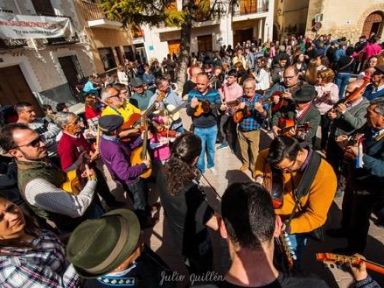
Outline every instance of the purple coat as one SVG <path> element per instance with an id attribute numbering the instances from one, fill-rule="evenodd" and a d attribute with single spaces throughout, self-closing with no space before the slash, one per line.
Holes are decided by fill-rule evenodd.
<path id="1" fill-rule="evenodd" d="M 137 147 L 142 143 L 142 139 L 139 137 L 131 143 L 124 143 L 115 138 L 103 135 L 100 139 L 100 154 L 103 161 L 106 165 L 114 180 L 129 184 L 135 181 L 146 169 L 146 164 L 131 166 L 130 159 L 131 151 Z"/>

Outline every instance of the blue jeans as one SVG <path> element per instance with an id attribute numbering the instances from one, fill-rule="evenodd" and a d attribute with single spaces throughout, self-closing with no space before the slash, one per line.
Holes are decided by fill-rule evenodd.
<path id="1" fill-rule="evenodd" d="M 335 84 L 338 86 L 339 90 L 339 99 L 342 99 L 344 95 L 347 84 L 348 85 L 351 75 L 352 74 L 348 73 L 347 73 L 342 72 L 338 73 L 335 79 Z"/>
<path id="2" fill-rule="evenodd" d="M 306 234 L 288 234 L 288 236 L 290 243 L 290 248 L 295 255 L 296 255 L 297 259 L 295 263 L 296 268 L 300 268 L 300 264 L 303 253 L 305 248 L 307 244 L 307 238 Z"/>
<path id="3" fill-rule="evenodd" d="M 218 129 L 216 125 L 208 128 L 201 128 L 195 127 L 194 132 L 197 136 L 199 136 L 202 142 L 202 150 L 198 160 L 197 165 L 198 169 L 202 172 L 204 172 L 206 167 L 205 164 L 205 155 L 207 155 L 207 167 L 208 169 L 214 167 L 215 165 L 214 161 L 215 157 L 215 146 L 217 135 L 217 133 Z"/>

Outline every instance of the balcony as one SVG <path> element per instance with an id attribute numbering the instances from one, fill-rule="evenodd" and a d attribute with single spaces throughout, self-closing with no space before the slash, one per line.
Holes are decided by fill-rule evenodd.
<path id="1" fill-rule="evenodd" d="M 123 26 L 120 22 L 108 20 L 103 10 L 95 3 L 89 1 L 83 0 L 76 0 L 76 4 L 78 8 L 78 10 L 81 16 L 87 23 L 89 28 L 100 28 L 115 29 L 119 29 Z"/>
<path id="2" fill-rule="evenodd" d="M 0 39 L 0 49 L 13 49 L 20 48 L 26 46 L 28 46 L 27 40 L 25 39 Z"/>
<path id="3" fill-rule="evenodd" d="M 240 16 L 252 14 L 258 14 L 268 12 L 268 1 L 264 0 L 265 1 L 255 0 L 240 0 L 238 6 L 234 7 L 233 12 L 233 16 Z"/>

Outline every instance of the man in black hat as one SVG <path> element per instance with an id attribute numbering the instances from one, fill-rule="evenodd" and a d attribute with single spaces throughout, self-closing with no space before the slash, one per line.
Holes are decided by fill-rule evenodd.
<path id="1" fill-rule="evenodd" d="M 100 138 L 100 154 L 102 159 L 106 165 L 114 180 L 120 182 L 132 198 L 134 210 L 143 225 L 150 225 L 149 209 L 147 199 L 147 193 L 144 181 L 139 176 L 150 167 L 150 163 L 148 159 L 143 159 L 141 164 L 135 165 L 132 166 L 130 159 L 133 150 L 141 145 L 142 141 L 140 136 L 128 143 L 121 142 L 118 136 L 119 134 L 119 129 L 123 123 L 123 117 L 116 115 L 108 115 L 106 116 L 102 116 L 99 120 L 99 127 L 103 134 Z"/>
<path id="2" fill-rule="evenodd" d="M 175 287 L 175 283 L 172 281 L 171 272 L 168 266 L 149 247 L 145 246 L 142 240 L 139 221 L 134 213 L 127 209 L 118 209 L 105 214 L 100 219 L 93 221 L 85 221 L 74 230 L 68 242 L 66 254 L 69 261 L 73 264 L 76 271 L 80 276 L 86 279 L 83 287 L 87 288 L 118 287 Z"/>
<path id="3" fill-rule="evenodd" d="M 146 89 L 146 86 L 144 82 L 139 78 L 135 78 L 131 81 L 131 85 L 132 87 L 134 92 L 130 99 L 130 102 L 142 111 L 146 110 L 148 108 L 151 97 L 152 98 L 153 94 L 151 91 Z"/>
<path id="4" fill-rule="evenodd" d="M 383 97 L 384 95 L 384 65 L 377 65 L 374 72 L 371 77 L 371 84 L 368 85 L 363 95 L 366 98 L 371 101 L 379 97 Z"/>
<path id="5" fill-rule="evenodd" d="M 320 125 L 321 117 L 320 113 L 314 105 L 313 106 L 312 100 L 316 97 L 317 93 L 313 85 L 306 84 L 301 86 L 301 88 L 294 93 L 293 98 L 295 104 L 296 110 L 295 122 L 297 126 L 295 133 L 298 139 L 306 143 L 309 147 L 313 147 L 316 137 L 316 132 L 319 125 Z"/>

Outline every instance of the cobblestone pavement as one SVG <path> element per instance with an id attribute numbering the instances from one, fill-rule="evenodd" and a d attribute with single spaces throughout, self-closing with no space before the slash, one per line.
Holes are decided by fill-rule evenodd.
<path id="1" fill-rule="evenodd" d="M 228 185 L 235 182 L 242 182 L 251 181 L 250 177 L 250 173 L 246 174 L 239 171 L 241 163 L 229 148 L 216 150 L 216 176 L 209 171 L 205 172 L 205 176 L 216 190 L 218 195 L 214 193 L 205 180 L 202 180 L 202 184 L 205 188 L 209 201 L 214 208 L 219 212 L 220 202 L 220 197 L 223 193 Z M 333 249 L 339 247 L 343 247 L 347 244 L 345 239 L 333 239 L 328 237 L 322 242 L 318 242 L 310 239 L 304 258 L 303 265 L 304 269 L 318 275 L 327 281 L 331 287 L 349 287 L 352 282 L 352 278 L 350 274 L 337 268 L 331 269 L 315 261 L 315 253 L 320 252 L 329 252 Z M 147 229 L 145 232 L 146 243 L 164 259 L 173 270 L 186 275 L 186 272 L 182 260 L 172 242 L 166 222 L 164 218 L 163 209 L 161 209 L 160 220 L 152 229 Z M 368 244 L 365 255 L 370 260 L 384 264 L 384 227 L 379 227 L 372 223 L 369 233 Z M 229 264 L 226 260 L 228 256 L 226 250 L 226 245 L 215 233 L 211 233 L 214 243 L 215 265 L 216 271 L 223 272 Z M 342 198 L 336 198 L 330 212 L 326 228 L 337 227 L 340 220 L 341 212 L 341 204 Z M 261 148 L 267 148 L 272 138 L 268 134 L 262 132 L 261 144 Z M 153 187 L 150 202 L 159 201 L 155 186 Z M 370 274 L 384 286 L 384 277 L 374 273 Z M 185 127 L 189 127 L 190 119 L 183 118 Z M 122 197 L 122 193 L 117 187 L 115 190 L 117 196 Z M 112 188 L 116 187 L 115 183 L 110 183 Z M 181 281 L 180 287 L 184 286 Z"/>

